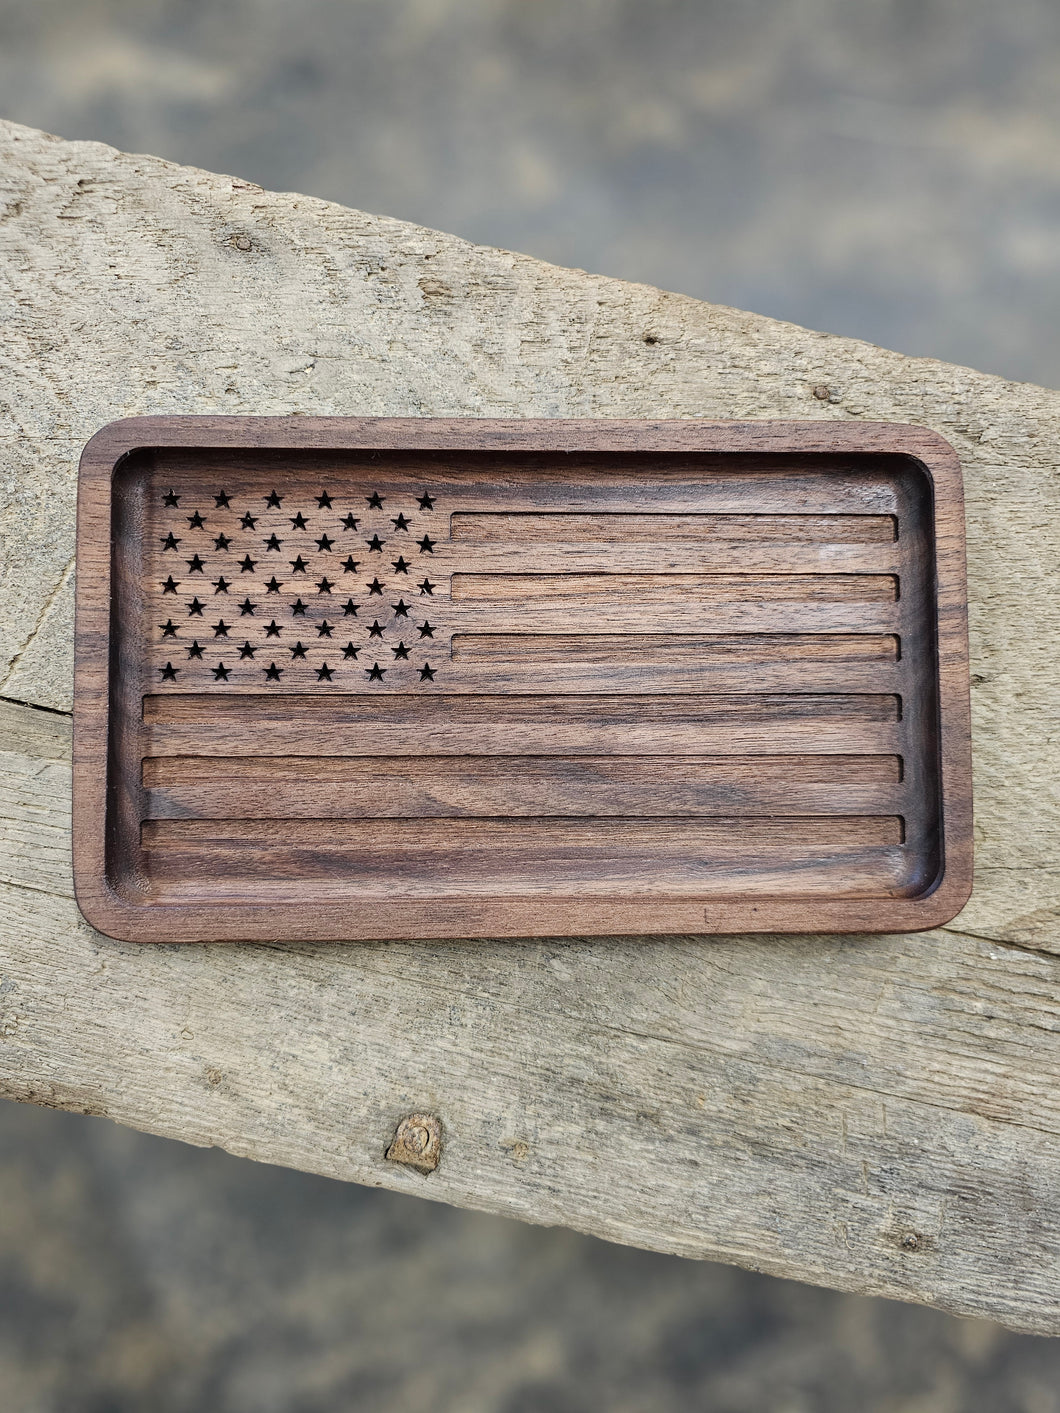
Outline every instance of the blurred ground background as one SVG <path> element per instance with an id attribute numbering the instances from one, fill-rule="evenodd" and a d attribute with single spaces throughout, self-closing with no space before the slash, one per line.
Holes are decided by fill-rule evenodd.
<path id="1" fill-rule="evenodd" d="M 1056 387 L 1060 380 L 1060 6 L 1049 0 L 365 0 L 0 0 L 0 114 L 74 138 L 92 138 L 443 228 L 482 241 Z M 0 1409 L 5 1413 L 533 1413 L 661 1413 L 690 1409 L 728 1413 L 1060 1413 L 1060 1345 L 892 1303 L 840 1296 L 717 1266 L 680 1261 L 271 1168 L 121 1130 L 106 1122 L 8 1104 L 0 1106 Z"/>

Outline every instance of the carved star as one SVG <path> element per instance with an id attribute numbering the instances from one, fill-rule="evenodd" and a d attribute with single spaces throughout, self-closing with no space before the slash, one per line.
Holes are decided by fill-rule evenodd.
<path id="1" fill-rule="evenodd" d="M 202 573 L 204 568 L 204 562 L 197 553 L 191 559 L 187 561 L 190 573 Z"/>
<path id="2" fill-rule="evenodd" d="M 333 626 L 324 619 L 317 627 L 318 636 L 327 637 L 331 638 L 333 630 Z"/>
<path id="3" fill-rule="evenodd" d="M 420 670 L 420 681 L 433 681 L 436 674 L 436 669 L 434 669 L 426 662 Z"/>
<path id="4" fill-rule="evenodd" d="M 408 617 L 409 613 L 409 607 L 402 598 L 397 603 L 392 605 L 395 615 L 401 617 Z"/>
<path id="5" fill-rule="evenodd" d="M 264 670 L 266 680 L 280 681 L 281 676 L 284 669 L 280 667 L 274 662 Z"/>
<path id="6" fill-rule="evenodd" d="M 305 561 L 300 554 L 295 561 L 291 562 L 292 573 L 305 573 L 308 569 Z"/>
<path id="7" fill-rule="evenodd" d="M 316 497 L 318 506 L 319 508 L 330 509 L 332 506 L 332 501 L 327 492 L 323 492 L 318 496 Z"/>
<path id="8" fill-rule="evenodd" d="M 227 551 L 231 543 L 230 538 L 222 533 L 215 538 L 215 550 L 220 551 Z"/>
<path id="9" fill-rule="evenodd" d="M 174 667 L 171 662 L 167 662 L 164 667 L 160 669 L 162 680 L 167 681 L 176 681 L 179 669 Z"/>
<path id="10" fill-rule="evenodd" d="M 342 522 L 343 528 L 350 530 L 357 530 L 360 521 L 350 512 L 345 516 Z"/>
<path id="11" fill-rule="evenodd" d="M 384 628 L 380 625 L 378 621 L 374 621 L 369 630 L 369 634 L 370 638 L 382 637 L 384 633 Z"/>
<path id="12" fill-rule="evenodd" d="M 241 572 L 253 572 L 256 566 L 257 561 L 254 561 L 248 553 L 240 563 L 240 568 Z"/>
<path id="13" fill-rule="evenodd" d="M 359 567 L 359 562 L 355 561 L 352 557 L 347 557 L 343 565 L 344 572 L 349 573 L 355 573 Z"/>
<path id="14" fill-rule="evenodd" d="M 213 626 L 214 636 L 227 637 L 230 625 L 227 625 L 223 619 Z"/>
<path id="15" fill-rule="evenodd" d="M 240 659 L 253 658 L 257 648 L 249 643 L 249 641 L 245 641 L 240 650 Z"/>
<path id="16" fill-rule="evenodd" d="M 219 662 L 218 666 L 212 670 L 215 680 L 222 680 L 227 681 L 230 674 L 230 669 L 225 666 L 223 662 Z"/>
<path id="17" fill-rule="evenodd" d="M 409 651 L 403 642 L 399 642 L 397 646 L 392 649 L 394 655 L 396 659 L 408 659 Z"/>
<path id="18" fill-rule="evenodd" d="M 203 616 L 204 604 L 195 597 L 188 606 L 188 612 L 189 616 Z"/>
<path id="19" fill-rule="evenodd" d="M 240 522 L 241 527 L 245 529 L 255 529 L 258 520 L 249 511 L 245 513 Z"/>
<path id="20" fill-rule="evenodd" d="M 382 595 L 384 585 L 376 578 L 368 585 L 369 593 L 371 595 Z"/>
<path id="21" fill-rule="evenodd" d="M 274 532 L 265 543 L 265 547 L 266 551 L 279 551 L 282 543 L 278 538 Z"/>
<path id="22" fill-rule="evenodd" d="M 292 527 L 299 530 L 303 530 L 307 528 L 308 523 L 301 512 L 298 512 L 291 520 Z"/>
<path id="23" fill-rule="evenodd" d="M 434 500 L 428 493 L 424 492 L 418 499 L 420 509 L 428 511 L 433 510 Z"/>
<path id="24" fill-rule="evenodd" d="M 382 509 L 384 501 L 376 491 L 371 496 L 367 497 L 367 502 L 370 508 Z"/>
<path id="25" fill-rule="evenodd" d="M 343 651 L 344 658 L 348 658 L 356 659 L 361 648 L 356 647 L 352 642 L 348 642 Z"/>
<path id="26" fill-rule="evenodd" d="M 293 659 L 306 658 L 306 649 L 300 640 L 290 650 Z"/>
<path id="27" fill-rule="evenodd" d="M 275 490 L 272 490 L 269 496 L 265 498 L 265 503 L 267 508 L 281 508 L 282 497 L 277 494 Z"/>
<path id="28" fill-rule="evenodd" d="M 433 626 L 426 619 L 423 624 L 419 625 L 418 631 L 421 638 L 433 638 L 434 634 Z"/>
<path id="29" fill-rule="evenodd" d="M 425 535 L 418 543 L 419 549 L 422 554 L 424 552 L 433 554 L 436 541 Z"/>
<path id="30" fill-rule="evenodd" d="M 239 605 L 241 616 L 248 616 L 255 614 L 256 605 L 248 597 Z"/>
<path id="31" fill-rule="evenodd" d="M 381 540 L 376 533 L 367 543 L 367 546 L 371 552 L 381 552 L 385 542 Z"/>
<path id="32" fill-rule="evenodd" d="M 282 584 L 276 580 L 275 576 L 272 576 L 265 586 L 268 593 L 278 593 L 282 587 Z"/>
<path id="33" fill-rule="evenodd" d="M 306 606 L 303 601 L 299 598 L 292 605 L 292 616 L 303 616 L 306 612 Z"/>
<path id="34" fill-rule="evenodd" d="M 230 498 L 224 490 L 222 490 L 215 495 L 215 504 L 216 508 L 230 508 Z"/>
<path id="35" fill-rule="evenodd" d="M 317 671 L 316 675 L 318 680 L 323 680 L 330 681 L 334 675 L 334 670 L 325 662 Z"/>
<path id="36" fill-rule="evenodd" d="M 188 517 L 189 527 L 193 529 L 205 528 L 205 521 L 197 510 L 191 517 Z"/>
<path id="37" fill-rule="evenodd" d="M 215 594 L 228 592 L 231 583 L 222 576 L 214 582 Z"/>
<path id="38" fill-rule="evenodd" d="M 163 497 L 163 504 L 168 507 L 177 507 L 179 503 L 179 495 L 171 488 Z"/>
<path id="39" fill-rule="evenodd" d="M 378 663 L 374 663 L 371 669 L 366 669 L 367 678 L 371 681 L 382 681 L 384 675 L 387 669 L 380 667 Z"/>
<path id="40" fill-rule="evenodd" d="M 171 574 L 161 585 L 163 594 L 171 593 L 175 594 L 179 586 L 173 578 Z"/>
<path id="41" fill-rule="evenodd" d="M 325 532 L 317 541 L 317 547 L 320 552 L 331 552 L 333 545 L 333 541 Z"/>
<path id="42" fill-rule="evenodd" d="M 318 593 L 325 593 L 330 594 L 334 584 L 325 576 L 317 583 Z"/>
<path id="43" fill-rule="evenodd" d="M 350 598 L 343 607 L 344 616 L 353 616 L 357 615 L 359 606 L 353 602 L 352 598 Z"/>
<path id="44" fill-rule="evenodd" d="M 281 627 L 276 622 L 274 618 L 265 628 L 266 637 L 275 637 L 280 635 L 282 631 Z"/>
<path id="45" fill-rule="evenodd" d="M 170 618 L 164 625 L 159 625 L 164 638 L 175 637 L 179 631 L 176 625 L 175 626 Z"/>
<path id="46" fill-rule="evenodd" d="M 163 551 L 176 550 L 181 541 L 170 531 L 162 541 Z"/>
<path id="47" fill-rule="evenodd" d="M 418 585 L 421 594 L 433 595 L 434 586 L 427 578 Z"/>
<path id="48" fill-rule="evenodd" d="M 407 574 L 409 569 L 408 563 L 402 555 L 397 560 L 393 562 L 393 567 L 397 573 Z"/>
<path id="49" fill-rule="evenodd" d="M 189 659 L 197 658 L 202 660 L 203 654 L 203 650 L 196 639 L 188 648 L 187 652 Z"/>
<path id="50" fill-rule="evenodd" d="M 399 513 L 397 517 L 393 518 L 391 522 L 395 529 L 399 531 L 407 531 L 410 523 L 403 513 Z"/>

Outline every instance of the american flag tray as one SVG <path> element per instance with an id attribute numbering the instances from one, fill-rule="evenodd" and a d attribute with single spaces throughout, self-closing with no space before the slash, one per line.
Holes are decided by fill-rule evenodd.
<path id="1" fill-rule="evenodd" d="M 951 446 L 922 428 L 848 422 L 758 423 L 171 417 L 117 421 L 91 439 L 81 461 L 78 518 L 74 836 L 76 892 L 84 916 L 107 935 L 141 941 L 906 930 L 948 922 L 969 897 L 972 859 L 966 601 L 961 476 Z"/>

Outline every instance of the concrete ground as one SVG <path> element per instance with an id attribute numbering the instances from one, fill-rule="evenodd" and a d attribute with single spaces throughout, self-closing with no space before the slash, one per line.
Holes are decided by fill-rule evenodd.
<path id="1" fill-rule="evenodd" d="M 23 0 L 0 0 L 0 112 L 19 121 L 321 195 L 550 258 L 1014 376 L 1060 386 L 1060 6 L 1046 0 L 608 0 Z M 898 1304 L 836 1295 L 734 1270 L 671 1259 L 267 1167 L 121 1130 L 106 1122 L 0 1103 L 0 1410 L 8 1413 L 401 1413 L 430 1407 L 444 1413 L 662 1413 L 690 1408 L 739 1413 L 1060 1413 L 1060 1345 Z"/>

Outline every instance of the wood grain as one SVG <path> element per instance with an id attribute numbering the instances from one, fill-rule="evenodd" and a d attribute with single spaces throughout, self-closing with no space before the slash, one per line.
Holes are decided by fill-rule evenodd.
<path id="1" fill-rule="evenodd" d="M 702 609 L 722 604 L 749 604 L 793 601 L 801 604 L 826 603 L 894 603 L 898 596 L 895 575 L 813 575 L 637 574 L 580 574 L 572 571 L 561 575 L 535 574 L 453 574 L 452 598 L 518 605 L 520 616 L 539 599 L 568 612 L 583 605 L 587 616 L 606 613 L 608 609 L 628 619 L 631 605 L 643 605 L 655 614 L 688 608 Z"/>
<path id="2" fill-rule="evenodd" d="M 611 932 L 618 907 L 629 930 L 887 929 L 949 920 L 971 891 L 961 478 L 951 449 L 914 428 L 861 427 L 823 440 L 814 425 L 422 422 L 213 420 L 118 423 L 94 437 L 82 460 L 75 741 L 75 883 L 88 919 L 118 937 L 150 941 L 272 936 L 278 923 L 300 938 Z M 669 757 L 686 753 L 761 757 L 774 792 L 673 789 Z M 838 772 L 822 800 L 784 760 L 824 752 L 896 762 L 892 789 L 866 797 Z M 883 547 L 891 573 L 822 562 L 814 573 L 788 572 L 787 545 Z M 347 757 L 451 756 L 448 772 L 420 776 L 410 790 L 392 767 L 344 789 Z M 294 790 L 245 773 L 263 755 L 307 763 Z M 554 571 L 537 558 L 539 546 L 596 559 L 597 568 Z M 178 754 L 184 789 L 159 793 L 152 773 Z M 453 766 L 474 780 L 492 772 L 491 786 L 452 791 Z M 631 760 L 640 778 L 632 789 L 603 764 Z M 758 535 L 776 557 L 770 573 L 751 566 Z M 656 553 L 652 572 L 629 570 L 629 548 Z M 511 762 L 531 754 L 548 762 L 530 778 Z M 709 573 L 691 566 L 705 539 L 715 560 Z"/>
<path id="3" fill-rule="evenodd" d="M 432 756 L 300 757 L 148 757 L 142 764 L 148 818 L 236 818 L 240 810 L 253 819 L 420 817 L 534 815 L 567 816 L 594 815 L 737 815 L 819 813 L 897 813 L 902 761 L 899 756 L 668 756 L 659 758 L 568 754 L 562 757 L 507 755 L 503 757 Z"/>
<path id="4" fill-rule="evenodd" d="M 743 514 L 662 513 L 632 514 L 628 512 L 587 514 L 575 512 L 457 512 L 451 516 L 451 536 L 454 541 L 521 546 L 527 544 L 574 544 L 585 540 L 608 542 L 620 534 L 624 541 L 645 542 L 655 545 L 693 541 L 699 547 L 704 541 L 809 543 L 831 546 L 839 544 L 893 542 L 897 539 L 895 517 L 875 515 Z"/>
<path id="5" fill-rule="evenodd" d="M 251 1157 L 693 1257 L 723 1260 L 842 1289 L 911 1300 L 1045 1334 L 1060 1334 L 1056 1176 L 1060 1160 L 1060 781 L 1056 761 L 1060 600 L 1060 393 L 533 261 L 300 196 L 0 123 L 0 260 L 11 296 L 0 332 L 10 396 L 0 411 L 5 450 L 0 608 L 1 693 L 52 711 L 0 703 L 0 1092 Z M 901 935 L 443 942 L 145 947 L 106 940 L 78 918 L 69 874 L 69 750 L 75 475 L 80 445 L 115 416 L 212 412 L 456 417 L 813 418 L 823 430 L 866 421 L 917 423 L 945 436 L 962 458 L 967 497 L 977 841 L 976 891 L 958 920 L 939 931 Z M 383 1158 L 401 1117 L 426 1110 L 444 1121 L 446 1152 L 429 1179 Z M 788 563 L 894 573 L 894 563 L 843 559 L 897 545 L 821 545 L 776 543 Z M 896 513 L 885 476 L 846 512 Z M 452 298 L 425 303 L 419 278 L 447 281 Z M 687 513 L 662 476 L 658 510 Z M 253 235 L 250 253 L 231 244 L 233 231 Z"/>

